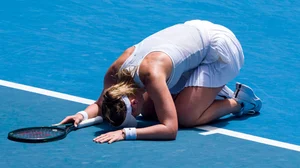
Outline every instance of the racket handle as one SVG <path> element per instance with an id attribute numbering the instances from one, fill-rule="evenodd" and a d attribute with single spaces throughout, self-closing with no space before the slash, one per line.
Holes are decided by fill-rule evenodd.
<path id="1" fill-rule="evenodd" d="M 77 128 L 81 128 L 86 127 L 93 125 L 102 123 L 103 122 L 103 118 L 100 116 L 96 116 L 98 117 L 87 119 L 88 120 L 84 120 L 78 124 Z"/>

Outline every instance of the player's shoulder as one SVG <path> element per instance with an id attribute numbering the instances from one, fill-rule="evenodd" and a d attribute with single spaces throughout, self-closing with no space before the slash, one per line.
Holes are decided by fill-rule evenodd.
<path id="1" fill-rule="evenodd" d="M 135 48 L 134 47 L 134 46 L 127 48 L 120 56 L 112 65 L 110 68 L 117 72 L 123 64 L 130 56 L 133 52 Z"/>

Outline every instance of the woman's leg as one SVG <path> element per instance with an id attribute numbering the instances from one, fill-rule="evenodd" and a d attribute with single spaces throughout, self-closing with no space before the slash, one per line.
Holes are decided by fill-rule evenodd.
<path id="1" fill-rule="evenodd" d="M 237 112 L 242 108 L 234 99 L 215 100 L 216 97 L 222 88 L 222 87 L 217 88 L 195 87 L 186 87 L 178 96 L 175 101 L 175 104 L 178 116 L 178 120 L 180 125 L 186 127 L 191 127 L 206 124 L 223 116 L 232 113 Z"/>
<path id="2" fill-rule="evenodd" d="M 143 117 L 146 119 L 151 120 L 155 119 L 156 121 L 157 119 L 157 115 L 155 109 L 155 107 L 152 100 L 147 93 L 146 91 L 143 95 L 144 101 L 142 112 L 141 112 Z M 173 94 L 175 95 L 172 95 L 174 102 L 176 98 L 177 98 L 178 94 Z"/>

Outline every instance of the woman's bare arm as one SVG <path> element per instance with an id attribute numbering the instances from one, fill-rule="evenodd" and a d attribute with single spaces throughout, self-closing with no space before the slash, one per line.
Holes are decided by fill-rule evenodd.
<path id="1" fill-rule="evenodd" d="M 157 115 L 158 119 L 161 123 L 152 126 L 141 128 L 137 128 L 136 131 L 137 139 L 168 140 L 172 140 L 176 139 L 178 128 L 178 123 L 176 109 L 171 95 L 168 88 L 166 81 L 172 70 L 172 63 L 169 57 L 164 55 L 163 53 L 152 53 L 147 56 L 140 66 L 139 73 L 141 80 L 145 86 L 147 92 L 153 101 Z M 127 137 L 126 132 L 124 137 L 122 130 L 117 130 L 115 131 L 109 132 L 101 135 L 95 138 L 94 141 L 100 143 L 104 143 L 106 142 L 111 143 L 117 141 L 122 140 Z M 155 59 L 150 58 L 153 56 Z"/>
<path id="2" fill-rule="evenodd" d="M 141 128 L 137 129 L 137 138 L 140 139 L 165 139 L 163 140 L 175 139 L 177 134 L 178 128 L 178 123 L 176 110 L 174 102 L 170 92 L 167 85 L 166 81 L 172 70 L 172 63 L 169 57 L 162 53 L 150 53 L 145 59 L 142 63 L 140 67 L 140 72 L 139 70 L 140 77 L 144 84 L 148 94 L 151 98 L 154 104 L 155 110 L 160 124 L 154 125 L 149 127 Z"/>
<path id="3" fill-rule="evenodd" d="M 147 89 L 148 93 L 151 92 L 151 96 L 153 96 L 153 98 L 158 117 L 161 124 L 157 124 L 152 126 L 141 128 L 136 129 L 137 139 L 141 139 L 146 140 L 146 139 L 159 140 L 172 140 L 176 139 L 178 128 L 177 114 L 176 111 L 175 106 L 173 102 L 172 97 L 164 80 L 166 78 L 156 76 L 155 79 L 151 79 L 151 82 L 145 85 Z M 127 137 L 126 133 L 122 130 L 115 130 L 117 131 L 112 131 L 101 135 L 94 138 L 94 142 L 101 143 L 109 142 L 109 144 L 118 141 L 123 140 Z"/>
<path id="4" fill-rule="evenodd" d="M 149 84 L 148 81 L 145 86 L 147 91 L 149 95 L 153 101 L 157 115 L 160 124 L 154 125 L 149 127 L 141 128 L 137 129 L 137 139 L 154 139 L 171 140 L 176 138 L 177 133 L 178 129 L 178 125 L 176 109 L 171 95 L 168 88 L 164 77 L 161 76 L 151 77 Z"/>

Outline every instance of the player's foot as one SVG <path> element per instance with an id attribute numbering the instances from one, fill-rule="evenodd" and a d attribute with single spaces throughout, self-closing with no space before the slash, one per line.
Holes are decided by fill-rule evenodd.
<path id="1" fill-rule="evenodd" d="M 234 92 L 228 87 L 225 85 L 222 89 L 218 94 L 215 99 L 218 100 L 228 99 L 229 98 L 233 98 L 233 96 Z"/>
<path id="2" fill-rule="evenodd" d="M 233 98 L 235 100 L 241 105 L 241 109 L 240 112 L 234 113 L 232 114 L 236 116 L 241 116 L 245 114 L 253 114 L 260 111 L 260 110 L 262 106 L 262 101 L 255 95 L 253 90 L 248 86 L 240 83 L 236 83 L 236 89 L 234 93 Z"/>

